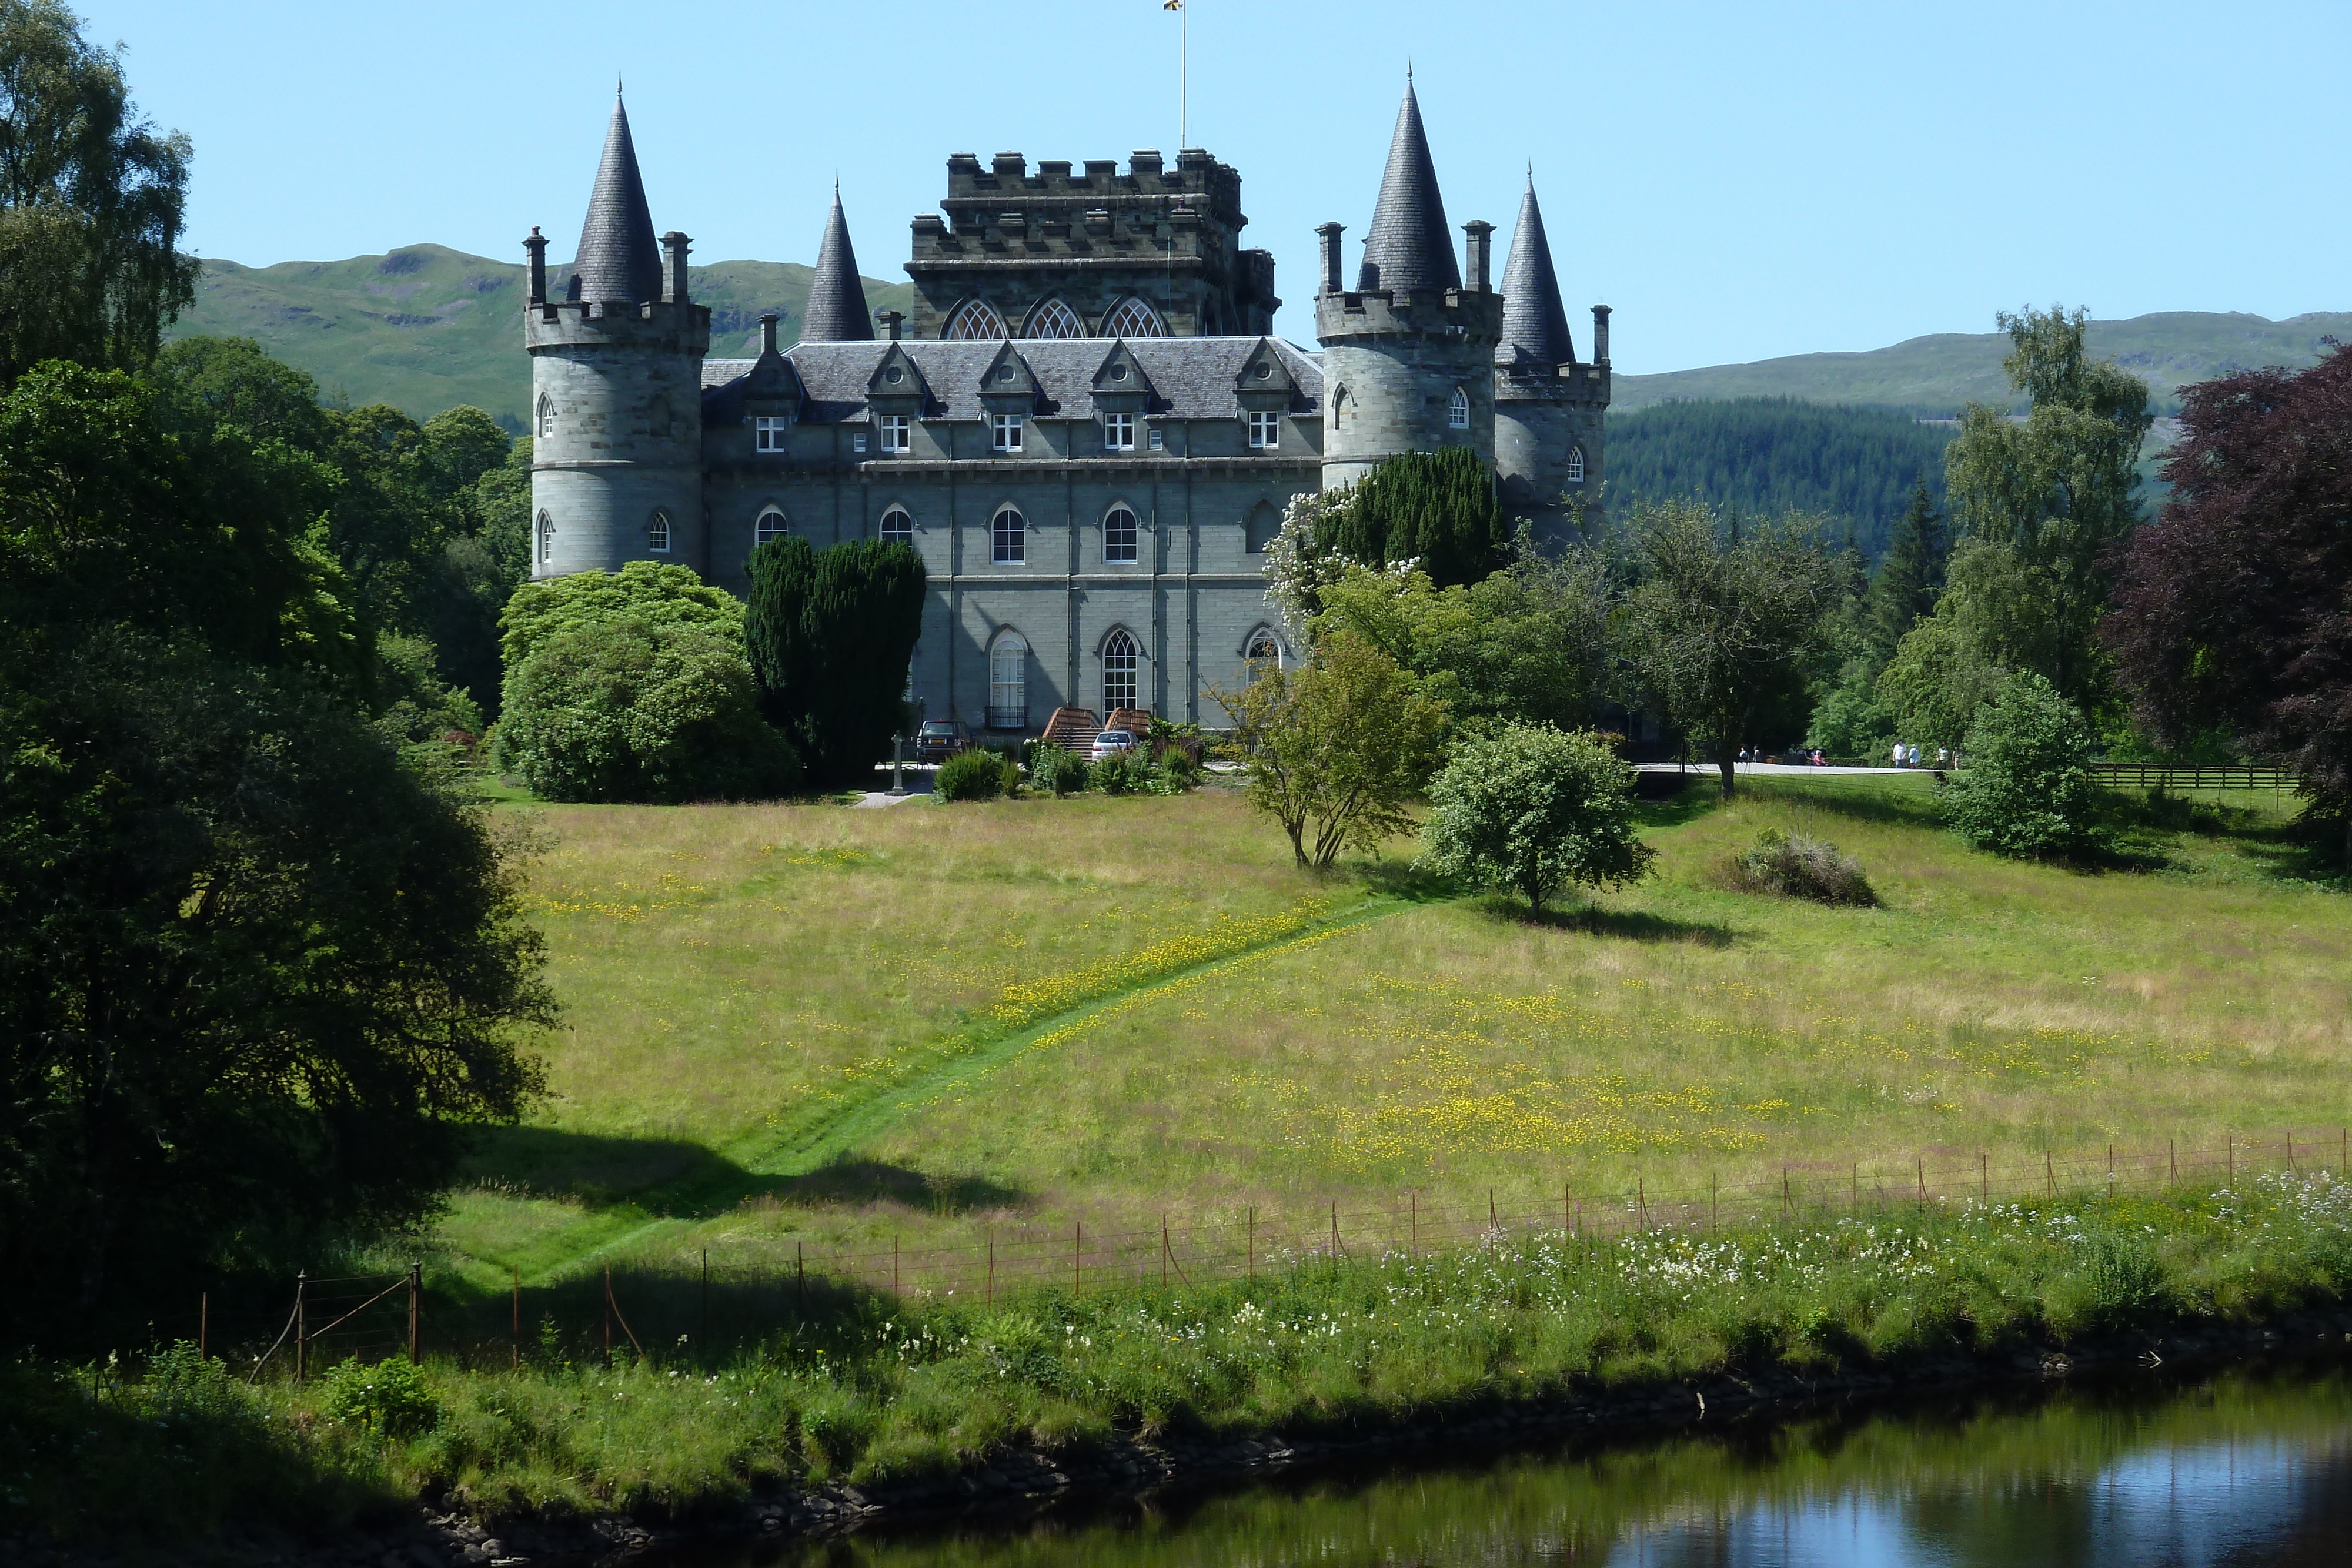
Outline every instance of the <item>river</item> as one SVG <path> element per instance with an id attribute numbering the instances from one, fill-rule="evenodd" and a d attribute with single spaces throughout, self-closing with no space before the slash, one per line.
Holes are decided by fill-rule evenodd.
<path id="1" fill-rule="evenodd" d="M 2271 1364 L 2176 1381 L 2158 1375 L 2044 1389 L 2003 1389 L 1623 1444 L 1453 1455 L 1090 1507 L 1066 1503 L 1034 1517 L 874 1530 L 830 1542 L 708 1561 L 708 1568 L 1185 1568 L 1200 1565 L 1436 1568 L 1564 1563 L 1611 1568 L 2320 1568 L 2352 1564 L 2352 1372 L 2340 1364 Z"/>

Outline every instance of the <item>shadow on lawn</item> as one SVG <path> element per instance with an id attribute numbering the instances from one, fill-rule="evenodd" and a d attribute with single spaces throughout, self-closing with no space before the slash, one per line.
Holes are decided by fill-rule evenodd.
<path id="1" fill-rule="evenodd" d="M 1576 908 L 1549 908 L 1535 913 L 1515 897 L 1496 893 L 1480 901 L 1477 906 L 1486 916 L 1498 922 L 1649 943 L 1681 942 L 1713 947 L 1731 946 L 1734 932 L 1726 925 L 1686 921 L 1640 910 L 1612 909 L 1591 904 Z"/>
<path id="2" fill-rule="evenodd" d="M 488 1131 L 466 1167 L 468 1179 L 526 1195 L 574 1199 L 593 1209 L 629 1204 L 663 1218 L 709 1218 L 749 1203 L 766 1202 L 789 1206 L 858 1206 L 891 1202 L 910 1209 L 946 1214 L 1023 1205 L 1029 1194 L 978 1176 L 932 1173 L 877 1161 L 841 1157 L 813 1172 L 793 1176 L 751 1172 L 703 1145 L 675 1139 L 632 1138 L 572 1133 L 541 1127 L 511 1127 Z"/>

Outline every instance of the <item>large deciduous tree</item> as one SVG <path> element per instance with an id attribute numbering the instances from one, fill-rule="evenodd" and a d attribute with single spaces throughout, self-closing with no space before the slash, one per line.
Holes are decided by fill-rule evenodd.
<path id="1" fill-rule="evenodd" d="M 1428 790 L 1432 811 L 1423 829 L 1426 862 L 1444 873 L 1519 892 L 1539 917 L 1547 902 L 1570 884 L 1619 886 L 1644 876 L 1656 854 L 1636 833 L 1633 807 L 1634 773 L 1605 741 L 1589 731 L 1565 732 L 1545 725 L 1514 724 L 1459 742 Z"/>
<path id="2" fill-rule="evenodd" d="M 2250 752 L 2273 758 L 2298 771 L 2316 818 L 2339 818 L 2352 864 L 2352 349 L 2337 347 L 2307 371 L 2253 371 L 2190 387 L 2183 393 L 2183 435 L 2163 468 L 2174 496 L 2158 522 L 2137 534 L 2122 560 L 2115 612 L 2105 631 L 2142 718 L 2166 743 L 2179 746 L 2218 729 Z"/>
<path id="3" fill-rule="evenodd" d="M 160 131 L 137 114 L 117 56 L 86 43 L 74 15 L 56 0 L 0 0 L 0 387 L 45 359 L 67 359 L 100 367 L 138 368 L 153 357 L 163 330 L 192 299 L 200 264 L 178 250 L 191 150 L 185 136 Z"/>
<path id="4" fill-rule="evenodd" d="M 1737 758 L 1762 715 L 1797 696 L 1829 643 L 1828 617 L 1838 602 L 1843 571 L 1811 521 L 1796 517 L 1734 528 L 1699 502 L 1639 506 L 1628 522 L 1629 561 L 1639 580 L 1623 601 L 1623 644 L 1643 687 L 1689 739 L 1714 753 L 1726 799 L 1735 792 Z"/>

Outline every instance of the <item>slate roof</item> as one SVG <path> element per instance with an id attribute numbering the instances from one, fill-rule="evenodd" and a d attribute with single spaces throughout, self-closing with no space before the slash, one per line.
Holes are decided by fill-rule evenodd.
<path id="1" fill-rule="evenodd" d="M 1574 361 L 1574 350 L 1541 214 L 1530 174 L 1517 222 L 1502 282 L 1504 307 L 1502 332 L 1496 353 L 1497 361 L 1528 361 L 1552 367 Z"/>
<path id="2" fill-rule="evenodd" d="M 633 305 L 660 298 L 662 283 L 661 259 L 636 161 L 625 107 L 617 97 L 579 244 L 572 297 L 597 302 Z"/>
<path id="3" fill-rule="evenodd" d="M 838 190 L 836 185 L 799 336 L 803 341 L 870 341 L 875 338 L 874 324 L 863 290 Z"/>
<path id="4" fill-rule="evenodd" d="M 1409 77 L 1365 247 L 1359 282 L 1359 290 L 1386 289 L 1401 293 L 1461 287 L 1461 277 L 1414 92 Z"/>
<path id="5" fill-rule="evenodd" d="M 1283 339 L 1230 337 L 1127 340 L 1126 347 L 1144 371 L 1152 394 L 1145 413 L 1180 418 L 1214 419 L 1236 417 L 1236 379 L 1261 342 L 1270 342 L 1298 387 L 1292 406 L 1305 413 L 1319 409 L 1322 386 L 1319 364 L 1312 356 Z M 867 384 L 891 343 L 803 341 L 785 351 L 806 390 L 805 418 L 816 422 L 838 422 L 865 416 Z M 1007 345 L 1004 340 L 923 340 L 899 342 L 931 390 L 926 416 L 980 420 L 988 411 L 981 400 L 983 374 Z M 1039 383 L 1038 413 L 1085 416 L 1094 409 L 1093 377 L 1115 346 L 1110 339 L 1015 340 L 1010 343 Z M 722 418 L 756 361 L 709 359 L 703 365 L 706 418 Z"/>

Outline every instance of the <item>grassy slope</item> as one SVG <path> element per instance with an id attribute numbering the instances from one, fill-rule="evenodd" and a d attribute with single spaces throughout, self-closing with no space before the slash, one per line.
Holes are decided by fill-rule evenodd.
<path id="1" fill-rule="evenodd" d="M 385 402 L 422 420 L 460 402 L 479 406 L 522 430 L 530 383 L 520 330 L 524 267 L 467 255 L 431 244 L 333 262 L 290 262 L 260 268 L 208 260 L 194 304 L 173 329 L 173 335 L 215 334 L 254 337 L 272 354 L 314 375 L 327 393 L 361 404 Z M 796 264 L 725 260 L 692 269 L 692 297 L 713 308 L 712 357 L 738 357 L 756 352 L 758 313 L 774 308 L 785 311 L 784 339 L 794 341 L 814 269 Z M 872 308 L 908 308 L 912 286 L 865 280 Z M 554 267 L 550 287 L 559 294 L 569 277 L 569 267 Z"/>
<path id="2" fill-rule="evenodd" d="M 2011 399 L 2000 362 L 2011 347 L 2005 333 L 1928 335 L 1871 351 L 1811 354 L 1650 375 L 1618 374 L 1612 384 L 1612 406 L 1622 412 L 1672 399 L 1788 396 L 1819 402 L 1878 403 L 1910 408 L 1955 410 L 1965 402 L 2005 402 Z M 2159 312 L 2119 321 L 2093 321 L 2088 331 L 2089 350 L 2150 381 L 2158 405 L 2170 407 L 2182 385 L 2240 369 L 2273 364 L 2302 368 L 2317 361 L 2323 337 L 2352 335 L 2352 313 L 2311 313 L 2277 322 L 2247 313 Z"/>
<path id="3" fill-rule="evenodd" d="M 1591 923 L 1535 928 L 1480 902 L 1411 901 L 1394 863 L 1319 882 L 1289 869 L 1280 842 L 1229 796 L 897 809 L 552 810 L 539 888 L 571 1024 L 551 1055 L 557 1098 L 536 1126 L 499 1136 L 440 1232 L 440 1246 L 481 1270 L 558 1279 L 593 1255 L 654 1264 L 710 1244 L 739 1263 L 788 1260 L 795 1241 L 869 1245 L 889 1235 L 968 1243 L 977 1218 L 1098 1228 L 1147 1215 L 1496 1186 L 1516 1197 L 1689 1184 L 1909 1151 L 2001 1156 L 2344 1122 L 2352 931 L 2340 897 L 2282 880 L 2267 837 L 2159 835 L 2164 871 L 2090 875 L 1978 856 L 1928 824 L 1921 779 L 1766 784 L 1742 803 L 1658 825 L 1663 876 L 1605 901 Z M 1716 859 L 1768 824 L 1822 832 L 1862 856 L 1885 904 L 1842 912 L 1725 893 L 1709 880 Z"/>

